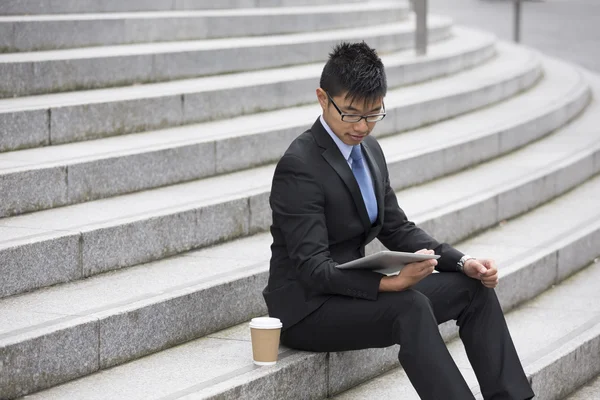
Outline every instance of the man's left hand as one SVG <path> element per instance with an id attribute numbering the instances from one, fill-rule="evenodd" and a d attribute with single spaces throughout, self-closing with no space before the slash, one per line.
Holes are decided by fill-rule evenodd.
<path id="1" fill-rule="evenodd" d="M 466 275 L 472 278 L 477 279 L 481 281 L 483 285 L 489 288 L 495 288 L 498 283 L 498 271 L 494 260 L 488 259 L 471 259 L 466 261 L 463 270 Z"/>

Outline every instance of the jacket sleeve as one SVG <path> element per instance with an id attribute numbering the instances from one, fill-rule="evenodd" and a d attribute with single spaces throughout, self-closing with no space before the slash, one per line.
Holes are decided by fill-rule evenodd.
<path id="1" fill-rule="evenodd" d="M 281 231 L 292 266 L 296 271 L 296 276 L 303 286 L 310 291 L 325 294 L 336 294 L 373 300 L 377 299 L 380 281 L 383 275 L 371 271 L 341 270 L 335 267 L 337 263 L 330 257 L 328 234 L 325 215 L 325 197 L 321 184 L 306 163 L 295 155 L 285 155 L 278 164 L 274 176 L 270 199 L 270 203 L 273 213 L 273 226 Z"/>
<path id="2" fill-rule="evenodd" d="M 404 211 L 399 207 L 395 193 L 391 187 L 387 170 L 385 170 L 384 185 L 384 217 L 383 226 L 378 238 L 384 246 L 393 251 L 415 252 L 421 249 L 430 249 L 434 250 L 436 254 L 441 256 L 438 260 L 438 264 L 436 268 L 438 271 L 453 272 L 457 271 L 457 263 L 464 254 L 447 244 L 438 242 L 408 219 Z"/>

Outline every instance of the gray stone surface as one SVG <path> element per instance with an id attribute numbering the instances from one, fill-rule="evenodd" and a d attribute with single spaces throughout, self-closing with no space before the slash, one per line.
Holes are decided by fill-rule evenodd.
<path id="1" fill-rule="evenodd" d="M 145 307 L 114 314 L 100 321 L 100 368 L 107 368 L 167 348 L 189 341 L 242 322 L 252 317 L 264 315 L 267 311 L 261 292 L 266 285 L 267 273 L 257 274 L 201 290 L 189 288 L 187 294 L 179 293 L 174 297 Z"/>
<path id="2" fill-rule="evenodd" d="M 285 362 L 280 361 L 274 366 L 255 369 L 250 373 L 242 375 L 236 378 L 190 394 L 181 398 L 185 400 L 203 399 L 218 400 L 236 400 L 241 398 L 256 399 L 262 399 L 271 398 L 276 399 L 295 400 L 299 398 L 310 400 L 318 400 L 327 396 L 327 358 L 326 353 L 314 354 L 301 352 L 289 356 L 290 360 Z"/>
<path id="3" fill-rule="evenodd" d="M 508 270 L 502 270 L 502 284 L 495 289 L 503 309 L 506 311 L 511 309 L 523 302 L 529 300 L 537 295 L 542 293 L 557 282 L 557 252 L 539 251 L 534 255 L 525 256 L 531 252 L 527 251 L 520 259 L 516 259 Z"/>
<path id="4" fill-rule="evenodd" d="M 597 319 L 599 317 L 598 310 L 598 302 L 600 298 L 600 294 L 593 278 L 597 277 L 600 269 L 600 263 L 597 261 L 587 265 L 575 274 L 562 281 L 552 288 L 553 297 L 545 292 L 537 302 L 543 301 L 545 308 L 566 313 L 571 312 L 579 312 L 586 316 L 586 321 L 593 317 Z M 560 329 L 569 330 L 573 328 L 567 326 Z M 540 305 L 534 301 L 533 307 L 539 307 Z M 566 302 L 564 298 L 570 298 Z M 560 323 L 560 317 L 556 323 Z"/>
<path id="5" fill-rule="evenodd" d="M 449 210 L 448 209 L 443 212 L 421 216 L 414 215 L 414 219 L 416 223 L 420 224 L 425 221 L 431 221 L 426 231 L 438 240 L 444 242 L 454 243 L 464 239 L 475 233 L 492 226 L 499 222 L 497 215 L 497 200 L 494 198 L 480 199 L 474 203 L 468 204 L 466 197 L 464 204 L 456 205 Z"/>
<path id="6" fill-rule="evenodd" d="M 436 91 L 427 96 L 419 96 L 415 90 L 403 90 L 404 107 L 400 110 L 389 110 L 385 121 L 393 131 L 392 133 L 415 128 L 422 125 L 437 122 L 484 106 L 488 106 L 496 102 L 510 97 L 525 89 L 530 87 L 539 79 L 541 71 L 539 63 L 532 54 L 528 54 L 505 47 L 501 47 L 503 57 L 499 57 L 484 67 L 472 72 L 468 71 L 461 72 L 455 79 L 445 81 L 444 84 L 435 81 Z M 464 77 L 465 81 L 462 85 L 458 85 L 458 76 Z M 478 80 L 466 80 L 469 76 L 474 77 L 477 72 Z M 500 74 L 503 78 L 501 84 L 496 80 Z M 389 117 L 392 122 L 388 122 Z"/>
<path id="7" fill-rule="evenodd" d="M 19 21 L 0 21 L 0 25 L 10 25 L 14 31 L 14 38 L 7 52 L 31 51 L 39 51 L 75 47 L 82 47 L 90 45 L 119 44 L 125 37 L 125 21 L 113 19 L 105 19 L 101 21 L 85 19 L 66 20 L 62 19 L 52 20 L 37 20 L 23 19 Z"/>
<path id="8" fill-rule="evenodd" d="M 52 142 L 56 144 L 74 140 L 83 140 L 175 125 L 184 122 L 189 123 L 233 116 L 253 111 L 260 111 L 314 101 L 314 93 L 306 88 L 312 82 L 317 85 L 321 67 L 317 65 L 311 69 L 313 78 L 306 78 L 306 67 L 293 68 L 282 71 L 271 71 L 265 82 L 265 74 L 248 73 L 237 76 L 234 80 L 242 83 L 230 89 L 233 76 L 227 76 L 224 87 L 213 87 L 216 78 L 197 79 L 189 82 L 150 85 L 109 90 L 78 93 L 76 100 L 59 95 L 51 95 L 45 100 L 29 101 L 23 98 L 13 105 L 4 99 L 8 111 L 4 117 L 31 124 L 31 118 L 26 117 L 28 112 L 44 114 L 50 109 L 52 116 Z M 475 66 L 488 59 L 494 52 L 493 39 L 483 34 L 462 29 L 451 39 L 432 45 L 430 55 L 425 58 L 415 58 L 409 51 L 384 58 L 390 87 L 409 84 L 444 75 L 456 70 Z M 5 149 L 36 146 L 38 142 L 22 134 L 22 126 L 4 123 L 6 139 Z M 48 140 L 48 121 L 40 125 L 35 124 L 43 139 Z M 471 52 L 476 56 L 468 62 L 455 62 Z M 37 111 L 18 111 L 33 108 Z M 426 77 L 422 71 L 428 71 Z M 387 133 L 395 133 L 394 129 Z"/>
<path id="9" fill-rule="evenodd" d="M 412 24 L 407 22 L 394 25 L 384 25 L 366 30 L 344 30 L 336 33 L 337 38 L 329 38 L 326 32 L 319 36 L 315 33 L 301 35 L 293 39 L 292 35 L 272 38 L 266 44 L 258 40 L 240 43 L 237 47 L 224 46 L 218 47 L 205 45 L 193 47 L 188 45 L 169 48 L 157 45 L 129 46 L 129 55 L 123 48 L 110 53 L 111 47 L 104 47 L 97 50 L 91 48 L 77 52 L 69 50 L 50 52 L 48 56 L 25 57 L 0 55 L 0 61 L 11 61 L 0 65 L 0 77 L 6 77 L 9 81 L 0 81 L 0 96 L 26 95 L 122 85 L 153 81 L 161 81 L 213 74 L 250 70 L 321 61 L 336 42 L 343 38 L 347 40 L 366 40 L 383 53 L 409 47 L 412 43 Z M 451 24 L 449 20 L 433 18 L 430 24 L 432 42 L 449 36 Z"/>
<path id="10" fill-rule="evenodd" d="M 269 203 L 269 193 L 262 193 L 255 196 L 251 196 L 249 199 L 249 208 L 250 212 L 249 225 L 249 233 L 254 233 L 267 230 L 272 223 L 272 212 Z"/>
<path id="11" fill-rule="evenodd" d="M 594 154 L 594 170 L 596 171 L 600 170 L 600 152 Z"/>
<path id="12" fill-rule="evenodd" d="M 93 0 L 50 0 L 46 2 L 41 2 L 37 0 L 5 0 L 0 7 L 0 15 L 40 14 L 66 13 L 124 11 L 157 10 L 167 10 L 172 9 L 173 4 L 172 0 L 160 0 L 154 1 L 150 4 L 144 1 L 136 0 L 128 0 L 124 1 L 110 0 L 99 3 Z"/>
<path id="13" fill-rule="evenodd" d="M 593 157 L 588 157 L 576 161 L 570 165 L 566 165 L 557 172 L 556 177 L 556 195 L 564 193 L 574 186 L 584 182 L 591 176 L 595 175 L 600 170 L 594 170 L 594 161 Z M 598 146 L 597 153 L 600 153 L 600 146 Z"/>
<path id="14" fill-rule="evenodd" d="M 2 276 L 2 283 L 0 287 L 0 297 L 8 296 L 46 286 L 78 279 L 82 277 L 79 261 L 79 245 L 80 235 L 75 232 L 70 233 L 66 232 L 44 233 L 34 229 L 4 227 L 0 225 L 0 237 L 16 232 L 20 235 L 27 235 L 24 240 L 12 241 L 4 241 L 0 243 L 0 276 Z"/>
<path id="15" fill-rule="evenodd" d="M 216 148 L 216 167 L 218 173 L 225 173 L 272 162 L 281 157 L 294 138 L 298 136 L 301 128 L 296 126 L 289 128 L 273 129 L 266 132 L 262 132 L 252 135 L 241 135 L 228 138 L 224 138 L 215 142 Z"/>
<path id="16" fill-rule="evenodd" d="M 160 398 L 189 387 L 219 377 L 223 374 L 246 368 L 252 363 L 252 353 L 251 348 L 247 342 L 212 339 L 201 339 L 159 353 L 116 368 L 109 369 L 91 377 L 95 381 L 93 387 L 87 386 L 85 380 L 75 381 L 49 390 L 49 397 L 60 398 L 82 398 L 90 399 L 123 398 L 137 400 L 152 398 Z M 38 394 L 34 394 L 32 398 L 45 398 L 48 394 L 43 392 Z M 102 390 L 97 389 L 97 385 L 104 386 Z"/>
<path id="17" fill-rule="evenodd" d="M 58 144 L 104 137 L 180 125 L 184 122 L 183 100 L 181 95 L 166 96 L 116 102 L 110 102 L 61 107 L 52 107 L 51 112 L 51 128 L 50 139 L 53 144 Z"/>
<path id="18" fill-rule="evenodd" d="M 305 79 L 299 77 L 294 80 L 291 74 L 282 81 L 262 83 L 257 85 L 250 85 L 244 84 L 195 93 L 184 94 L 184 114 L 186 123 L 197 122 L 219 119 L 241 115 L 245 115 L 315 102 L 315 91 L 305 89 L 318 86 L 318 80 L 313 77 Z M 250 75 L 247 79 L 253 79 Z"/>
<path id="19" fill-rule="evenodd" d="M 585 266 L 592 260 L 600 255 L 598 245 L 600 242 L 600 228 L 596 227 L 589 228 L 579 228 L 585 231 L 586 235 L 560 249 L 558 253 L 558 279 L 562 280 L 574 273 L 578 271 Z"/>
<path id="20" fill-rule="evenodd" d="M 198 169 L 193 161 L 183 162 L 190 158 L 179 155 L 189 154 L 193 159 L 193 152 L 189 153 L 180 148 L 171 152 L 166 150 L 152 154 L 124 155 L 69 166 L 69 203 L 92 199 L 194 179 L 210 175 L 210 167 Z M 217 164 L 224 167 L 217 172 L 227 172 L 234 168 L 248 167 L 273 160 L 280 156 L 292 137 L 296 135 L 299 128 L 286 128 L 282 130 L 272 130 L 253 135 L 238 135 L 217 141 Z M 454 168 L 461 169 L 470 157 L 453 157 L 452 161 L 444 159 L 444 163 L 437 165 L 441 168 L 418 168 L 432 172 L 433 176 L 419 177 L 419 180 L 449 172 L 450 164 L 455 163 Z M 475 162 L 487 154 L 481 142 L 473 145 L 467 144 L 462 147 L 467 154 L 478 154 L 470 160 Z M 406 177 L 406 166 L 391 164 L 392 176 L 397 172 Z M 255 159 L 254 155 L 265 146 L 265 140 L 270 140 L 269 152 L 265 153 L 261 150 L 258 154 L 263 154 L 267 159 Z M 407 108 L 403 103 L 397 110 L 392 102 L 389 112 L 399 111 Z M 147 166 L 161 170 L 160 174 L 148 174 Z M 124 176 L 121 170 L 134 171 Z M 414 182 L 409 181 L 398 186 L 403 187 Z M 273 140 L 267 137 L 267 133 L 274 136 Z M 450 101 L 441 97 L 439 101 Z M 455 152 L 446 150 L 447 155 Z M 420 159 L 427 162 L 425 156 Z M 144 177 L 138 175 L 143 171 Z M 472 105 L 476 107 L 482 104 Z M 169 171 L 166 175 L 163 171 Z"/>
<path id="21" fill-rule="evenodd" d="M 584 384 L 600 372 L 600 334 L 600 323 L 596 325 L 532 365 L 526 372 L 533 375 L 531 381 L 533 389 L 539 398 L 551 400 L 560 400 L 577 388 Z"/>
<path id="22" fill-rule="evenodd" d="M 597 377 L 588 382 L 574 393 L 568 396 L 565 400 L 587 400 L 596 398 L 600 398 L 600 378 Z"/>
<path id="23" fill-rule="evenodd" d="M 31 110 L 33 111 L 5 112 L 0 112 L 0 152 L 10 150 L 16 150 L 22 148 L 48 145 L 50 141 L 49 128 L 49 113 L 45 110 Z"/>
<path id="24" fill-rule="evenodd" d="M 0 53 L 4 52 L 8 52 L 12 48 L 12 44 L 14 41 L 14 28 L 13 24 L 8 23 L 0 23 Z"/>
<path id="25" fill-rule="evenodd" d="M 276 13 L 270 12 L 226 12 L 175 14 L 136 16 L 128 14 L 117 17 L 112 16 L 87 18 L 78 18 L 74 15 L 71 19 L 59 18 L 55 19 L 15 18 L 3 21 L 0 18 L 0 33 L 7 32 L 5 38 L 0 44 L 0 50 L 7 52 L 34 51 L 80 47 L 125 44 L 146 42 L 173 41 L 280 34 L 352 27 L 354 19 L 362 18 L 371 25 L 395 22 L 405 19 L 408 11 L 405 5 L 388 3 L 381 5 L 358 4 L 353 7 L 328 7 L 323 10 L 316 8 L 297 11 Z M 364 18 L 367 11 L 368 18 Z"/>
<path id="26" fill-rule="evenodd" d="M 14 81 L 26 80 L 28 83 L 22 83 L 17 90 L 10 90 L 10 94 L 19 96 L 55 92 L 64 92 L 88 88 L 92 89 L 107 86 L 116 86 L 146 82 L 153 79 L 155 67 L 152 54 L 148 55 L 137 55 L 100 57 L 56 59 L 9 64 L 33 69 L 33 80 L 28 80 L 26 76 L 15 74 L 11 76 Z M 0 95 L 6 91 L 2 84 L 0 88 Z"/>
<path id="27" fill-rule="evenodd" d="M 545 174 L 528 181 L 517 185 L 513 185 L 513 189 L 505 191 L 499 194 L 498 201 L 498 220 L 504 220 L 520 214 L 532 209 L 542 203 L 546 200 L 553 198 L 555 196 L 556 180 L 556 176 L 549 171 L 549 174 Z"/>
<path id="28" fill-rule="evenodd" d="M 50 0 L 46 2 L 41 2 L 37 0 L 5 0 L 0 6 L 0 15 L 43 14 L 54 14 L 92 12 L 154 11 L 179 10 L 194 10 L 224 8 L 242 8 L 316 5 L 321 4 L 320 0 L 222 0 L 218 3 L 208 0 L 154 0 L 150 3 L 144 0 L 106 0 L 99 2 L 92 0 Z M 331 0 L 329 4 L 350 3 L 355 3 L 362 0 Z"/>
<path id="29" fill-rule="evenodd" d="M 199 211 L 197 218 L 196 235 L 196 246 L 205 246 L 247 235 L 249 231 L 249 206 L 247 198 L 242 198 L 224 202 L 220 202 L 203 208 Z"/>
<path id="30" fill-rule="evenodd" d="M 137 193 L 115 199 L 109 199 L 4 219 L 0 226 L 52 230 L 82 231 L 81 262 L 84 276 L 158 259 L 198 247 L 203 247 L 242 236 L 248 235 L 251 221 L 249 197 L 267 192 L 256 184 L 270 181 L 272 166 L 220 177 L 155 190 L 151 193 Z M 261 204 L 255 211 L 254 222 L 264 218 L 265 206 Z M 34 235 L 30 245 L 37 245 L 45 239 Z M 28 234 L 15 232 L 12 236 L 21 241 Z M 66 253 L 64 257 L 72 257 L 77 263 L 78 257 Z M 251 181 L 244 177 L 252 177 Z"/>
<path id="31" fill-rule="evenodd" d="M 69 203 L 76 203 L 126 193 L 178 183 L 213 175 L 215 171 L 215 152 L 213 143 L 199 143 L 193 145 L 143 152 L 136 154 L 130 154 L 125 157 L 116 157 L 69 165 L 68 170 L 68 185 Z"/>
<path id="32" fill-rule="evenodd" d="M 246 394 L 252 398 L 290 398 L 291 394 L 297 398 L 322 398 L 326 393 L 326 354 L 315 354 L 289 351 L 281 345 L 279 362 L 274 367 L 260 367 L 252 365 L 252 353 L 249 341 L 204 338 L 178 346 L 115 368 L 109 369 L 85 379 L 68 383 L 30 396 L 32 399 L 55 398 L 67 399 L 83 397 L 90 400 L 125 397 L 133 400 L 155 398 L 206 398 L 217 393 L 223 398 L 239 399 L 239 393 Z M 301 393 L 307 393 L 308 397 L 303 397 Z"/>
<path id="33" fill-rule="evenodd" d="M 10 342 L 0 336 L 0 381 L 0 398 L 13 398 L 55 385 L 62 382 L 92 373 L 98 369 L 98 327 L 95 321 L 82 322 L 76 330 L 51 330 L 42 335 L 28 341 Z"/>
<path id="34" fill-rule="evenodd" d="M 67 167 L 56 167 L 54 168 L 47 168 L 40 170 L 33 170 L 6 174 L 2 174 L 0 180 L 0 193 L 2 193 L 2 202 L 0 202 L 0 217 L 18 214 L 25 212 L 51 208 L 63 205 L 67 203 L 67 183 L 66 179 Z"/>
<path id="35" fill-rule="evenodd" d="M 14 97 L 27 92 L 29 86 L 36 78 L 33 65 L 28 63 L 0 63 L 0 98 L 10 97 Z"/>
<path id="36" fill-rule="evenodd" d="M 198 210 L 192 209 L 183 211 L 154 216 L 149 216 L 145 219 L 128 222 L 124 221 L 118 225 L 114 223 L 105 227 L 99 226 L 90 227 L 82 230 L 82 267 L 84 276 L 89 276 L 99 273 L 161 258 L 191 249 L 198 245 L 198 230 L 202 231 L 205 225 L 199 225 L 197 219 Z M 205 244 L 216 242 L 218 238 L 211 237 L 211 241 L 206 239 Z M 212 229 L 220 230 L 225 223 L 216 226 Z"/>

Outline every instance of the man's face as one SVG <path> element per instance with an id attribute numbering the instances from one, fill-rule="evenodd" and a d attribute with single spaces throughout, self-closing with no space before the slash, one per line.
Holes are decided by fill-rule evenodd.
<path id="1" fill-rule="evenodd" d="M 366 102 L 360 99 L 356 99 L 352 102 L 345 98 L 346 92 L 330 98 L 323 89 L 319 88 L 317 91 L 317 96 L 323 111 L 323 117 L 336 136 L 344 143 L 352 146 L 360 144 L 365 137 L 370 134 L 377 122 L 367 122 L 364 118 L 357 122 L 350 122 L 342 121 L 342 117 L 334 105 L 336 105 L 343 114 L 350 114 L 364 116 L 376 114 L 382 112 L 383 104 L 383 98 L 377 100 L 373 102 Z"/>

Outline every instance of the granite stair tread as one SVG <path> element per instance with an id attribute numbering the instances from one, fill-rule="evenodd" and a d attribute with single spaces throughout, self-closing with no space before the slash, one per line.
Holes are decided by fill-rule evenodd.
<path id="1" fill-rule="evenodd" d="M 576 391 L 565 398 L 565 400 L 587 400 L 600 399 L 600 374 L 580 388 Z"/>
<path id="2" fill-rule="evenodd" d="M 324 65 L 320 62 L 306 65 L 298 65 L 257 71 L 236 73 L 220 76 L 220 75 L 197 78 L 104 89 L 84 90 L 66 93 L 54 93 L 23 97 L 0 99 L 0 113 L 13 112 L 38 109 L 60 108 L 76 105 L 139 99 L 162 96 L 192 93 L 199 91 L 227 89 L 232 87 L 254 85 L 267 82 L 277 82 L 287 80 L 295 80 L 309 75 L 318 80 Z M 495 44 L 495 40 L 493 36 L 487 33 L 467 28 L 453 27 L 453 36 L 445 40 L 431 44 L 428 48 L 428 54 L 422 57 L 416 56 L 413 49 L 400 51 L 380 56 L 387 68 L 410 63 L 427 63 L 440 60 L 450 56 L 467 52 L 477 48 Z"/>
<path id="3" fill-rule="evenodd" d="M 165 43 L 146 43 L 71 49 L 16 53 L 0 54 L 0 63 L 59 60 L 86 59 L 133 55 L 139 55 L 211 49 L 237 48 L 242 47 L 257 47 L 270 44 L 286 44 L 319 41 L 326 37 L 337 40 L 342 40 L 362 32 L 365 38 L 372 36 L 384 34 L 395 34 L 407 32 L 412 32 L 413 19 L 399 23 L 353 28 L 330 30 L 323 32 L 307 32 L 285 35 L 272 35 L 260 37 L 243 37 L 188 41 L 181 41 Z M 437 16 L 431 16 L 428 22 L 430 26 L 451 24 L 451 20 L 445 17 Z"/>
<path id="4" fill-rule="evenodd" d="M 0 175 L 5 178 L 3 188 L 14 200 L 0 205 L 0 215 L 8 216 L 30 211 L 105 197 L 207 177 L 270 163 L 278 159 L 294 137 L 307 128 L 319 113 L 319 105 L 309 105 L 231 119 L 168 129 L 34 149 L 0 153 Z M 510 97 L 536 83 L 541 70 L 540 60 L 533 53 L 508 46 L 499 50 L 499 56 L 485 66 L 434 81 L 391 90 L 386 98 L 388 116 L 377 128 L 378 135 L 387 135 L 458 115 Z M 576 73 L 567 71 L 558 64 L 548 64 L 566 73 L 562 83 L 558 84 L 549 78 L 540 88 L 541 94 L 561 96 L 562 100 L 552 98 L 549 102 L 536 96 L 537 89 L 526 93 L 530 101 L 524 103 L 519 96 L 509 100 L 525 105 L 526 112 L 544 112 L 556 100 L 564 104 L 584 96 L 585 85 Z M 486 120 L 473 115 L 465 115 L 460 121 L 469 123 Z M 439 132 L 434 129 L 424 129 L 421 135 L 439 137 Z M 480 111 L 496 120 L 503 118 L 490 109 Z M 398 141 L 412 141 L 413 135 L 398 135 Z M 570 84 L 575 93 L 568 97 Z M 411 112 L 412 118 L 403 117 Z"/>
<path id="5" fill-rule="evenodd" d="M 304 90 L 308 86 L 317 86 L 322 64 L 310 64 L 258 71 L 107 89 L 100 89 L 5 99 L 0 99 L 0 128 L 6 132 L 0 142 L 0 151 L 4 151 L 85 140 L 205 121 L 221 119 L 295 106 L 314 102 L 314 93 Z M 471 30 L 454 28 L 453 37 L 432 45 L 428 57 L 418 57 L 410 50 L 383 55 L 390 88 L 419 82 L 451 74 L 480 65 L 495 55 L 495 40 L 491 35 Z"/>
<path id="6" fill-rule="evenodd" d="M 377 2 L 280 7 L 197 10 L 163 11 L 111 13 L 60 14 L 16 16 L 0 16 L 0 32 L 6 31 L 10 33 L 0 38 L 0 52 L 18 52 L 148 42 L 160 42 L 228 37 L 294 33 L 304 31 L 331 29 L 352 26 L 357 18 L 363 17 L 369 23 L 382 23 L 399 21 L 408 15 L 408 5 L 402 2 L 376 1 Z"/>
<path id="7" fill-rule="evenodd" d="M 280 349 L 282 357 L 277 367 L 271 369 L 252 366 L 248 330 L 245 323 L 207 336 L 203 338 L 81 379 L 32 396 L 39 399 L 55 396 L 66 399 L 78 396 L 93 399 L 98 395 L 110 393 L 110 397 L 134 399 L 139 398 L 200 398 L 233 384 L 247 385 L 248 381 L 264 379 L 267 374 L 274 375 L 285 369 L 298 368 L 298 364 L 305 363 L 314 370 L 316 387 L 320 389 L 324 379 L 318 374 L 327 374 L 321 364 L 325 358 L 323 354 L 297 352 L 284 347 Z M 600 215 L 594 206 L 594 200 L 600 193 L 600 177 L 596 177 L 573 191 L 527 214 L 494 228 L 482 235 L 461 243 L 456 247 L 484 256 L 495 257 L 499 264 L 501 279 L 499 288 L 506 284 L 509 271 L 522 260 L 536 253 L 542 259 L 541 250 L 560 251 L 567 247 L 560 240 L 573 235 L 585 237 L 587 227 L 592 227 L 596 238 L 600 237 Z M 520 354 L 529 365 L 550 351 L 548 345 L 562 344 L 559 340 L 591 320 L 600 322 L 600 307 L 596 304 L 592 305 L 594 313 L 590 318 L 589 303 L 597 303 L 598 293 L 594 290 L 596 275 L 600 276 L 600 264 L 595 264 L 534 300 L 524 304 L 507 315 Z M 400 369 L 380 378 L 386 387 L 399 386 L 388 392 L 378 392 L 396 396 L 401 392 L 408 396 L 415 395 L 410 386 L 392 384 L 400 379 L 407 382 Z M 515 233 L 536 240 L 527 246 L 519 245 L 504 241 Z M 253 247 L 268 247 L 270 236 L 257 234 Z M 552 333 L 539 341 L 534 340 L 545 324 L 552 324 Z M 342 398 L 364 398 L 364 392 L 359 386 L 354 397 L 352 391 L 342 394 Z M 472 384 L 473 382 L 461 354 L 456 359 Z M 588 246 L 588 258 L 600 255 L 593 246 Z M 562 301 L 572 295 L 573 289 L 577 291 L 576 301 Z M 455 355 L 460 349 L 454 341 L 449 345 Z M 535 324 L 535 330 L 527 335 L 527 324 Z M 555 223 L 559 217 L 565 221 L 565 225 Z M 524 295 L 532 297 L 536 294 L 524 290 Z M 0 304 L 8 304 L 12 299 L 3 299 Z M 569 324 L 559 323 L 567 317 Z M 43 297 L 39 297 L 34 303 L 39 304 Z M 585 267 L 589 261 L 573 270 Z M 32 305 L 34 301 L 21 302 Z"/>
<path id="8" fill-rule="evenodd" d="M 78 0 L 51 2 L 40 2 L 33 0 L 5 0 L 0 6 L 0 15 L 26 15 L 76 13 L 102 13 L 158 11 L 183 10 L 222 9 L 241 8 L 272 7 L 306 6 L 322 4 L 320 0 L 222 0 L 218 2 L 210 0 L 154 0 L 150 2 L 143 0 L 105 0 L 101 2 L 93 0 Z M 365 0 L 330 0 L 330 4 L 341 4 L 362 2 Z"/>
<path id="9" fill-rule="evenodd" d="M 382 53 L 413 47 L 414 18 L 410 17 L 400 22 L 345 29 L 263 36 L 181 41 L 161 43 L 145 43 L 30 52 L 0 54 L 0 77 L 10 77 L 14 79 L 1 81 L 0 97 L 31 95 L 44 93 L 126 85 L 137 83 L 156 82 L 218 74 L 311 63 L 323 60 L 326 54 L 323 50 L 342 40 L 366 40 Z M 434 42 L 449 37 L 452 21 L 444 17 L 430 16 L 428 24 L 430 42 Z"/>

